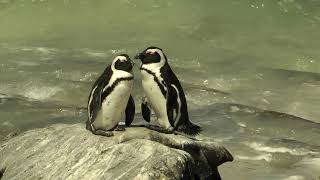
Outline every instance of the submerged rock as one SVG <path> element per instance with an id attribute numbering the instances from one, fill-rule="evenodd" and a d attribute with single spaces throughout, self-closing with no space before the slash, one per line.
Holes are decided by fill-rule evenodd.
<path id="1" fill-rule="evenodd" d="M 180 135 L 168 134 L 159 133 L 142 127 L 129 127 L 123 132 L 115 132 L 113 137 L 96 136 L 85 129 L 84 124 L 80 124 L 68 125 L 60 124 L 51 126 L 47 128 L 32 130 L 20 135 L 0 144 L 0 171 L 2 168 L 3 179 L 200 179 L 220 179 L 217 167 L 225 162 L 234 160 L 232 155 L 223 147 L 213 142 L 206 142 L 194 140 Z"/>

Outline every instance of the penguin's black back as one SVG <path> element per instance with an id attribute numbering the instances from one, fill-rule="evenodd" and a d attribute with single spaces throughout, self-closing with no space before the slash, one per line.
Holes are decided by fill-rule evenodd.
<path id="1" fill-rule="evenodd" d="M 90 109 L 90 112 L 88 112 L 88 115 L 92 114 L 92 116 L 91 120 L 94 120 L 96 117 L 101 107 L 101 101 L 102 101 L 101 97 L 101 93 L 104 87 L 107 86 L 112 76 L 113 72 L 110 65 L 109 65 L 95 82 L 90 92 L 90 94 L 88 98 L 88 109 Z M 89 102 L 92 95 L 92 100 L 91 103 Z M 90 116 L 88 116 L 88 121 L 89 123 Z M 95 89 L 94 93 L 92 94 L 92 91 Z"/>
<path id="2" fill-rule="evenodd" d="M 179 80 L 178 79 L 167 62 L 165 64 L 160 70 L 161 75 L 167 85 L 171 85 L 171 84 L 175 85 L 179 92 L 179 96 L 181 101 L 181 114 L 179 122 L 179 124 L 177 124 L 177 130 L 179 130 L 189 135 L 198 135 L 201 130 L 202 129 L 198 126 L 194 124 L 189 120 L 187 103 L 184 92 Z"/>

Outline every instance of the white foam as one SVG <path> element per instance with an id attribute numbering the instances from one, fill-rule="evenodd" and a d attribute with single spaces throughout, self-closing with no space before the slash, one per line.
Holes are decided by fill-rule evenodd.
<path id="1" fill-rule="evenodd" d="M 230 112 L 237 112 L 241 109 L 239 107 L 235 106 L 231 106 L 230 108 Z"/>
<path id="2" fill-rule="evenodd" d="M 284 180 L 304 180 L 306 179 L 302 176 L 298 175 L 292 175 L 294 176 L 290 176 L 283 179 Z"/>
<path id="3" fill-rule="evenodd" d="M 35 48 L 35 50 L 44 54 L 48 54 L 52 53 L 55 49 L 44 47 L 39 47 Z"/>
<path id="4" fill-rule="evenodd" d="M 84 74 L 80 71 L 64 71 L 60 69 L 61 70 L 56 70 L 54 73 L 56 77 L 56 78 L 60 79 L 76 81 L 90 81 L 96 78 L 98 74 L 95 72 L 88 72 Z"/>
<path id="5" fill-rule="evenodd" d="M 111 52 L 113 54 L 119 54 L 126 51 L 124 50 L 126 49 L 112 49 Z"/>
<path id="6" fill-rule="evenodd" d="M 237 125 L 243 128 L 247 127 L 248 126 L 244 123 L 238 122 Z"/>
<path id="7" fill-rule="evenodd" d="M 46 55 L 50 55 L 56 52 L 57 50 L 58 52 L 58 50 L 54 48 L 42 47 L 24 47 L 20 48 L 20 50 L 25 51 L 30 51 L 43 54 Z"/>
<path id="8" fill-rule="evenodd" d="M 58 93 L 58 92 L 62 90 L 61 88 L 57 87 L 43 87 L 33 86 L 28 88 L 27 88 L 23 94 L 22 95 L 28 98 L 39 100 L 42 100 L 47 99 L 53 96 Z"/>
<path id="9" fill-rule="evenodd" d="M 14 62 L 21 66 L 39 66 L 40 64 L 36 62 L 34 62 L 28 61 L 30 62 L 26 61 L 16 61 Z"/>
<path id="10" fill-rule="evenodd" d="M 238 155 L 234 156 L 238 159 L 243 160 L 252 160 L 256 161 L 265 160 L 267 162 L 271 162 L 272 158 L 272 154 L 268 153 L 266 154 L 265 154 L 254 156 L 252 156 L 248 157 L 250 156 L 244 156 Z"/>
<path id="11" fill-rule="evenodd" d="M 88 72 L 78 80 L 83 81 L 88 81 L 92 79 L 98 75 L 98 73 L 94 72 Z"/>
<path id="12" fill-rule="evenodd" d="M 12 122 L 6 121 L 1 124 L 7 128 L 11 127 L 12 128 L 16 127 L 11 123 Z"/>
<path id="13" fill-rule="evenodd" d="M 267 146 L 261 143 L 253 142 L 251 143 L 244 143 L 248 146 L 253 149 L 257 151 L 259 151 L 271 153 L 288 153 L 294 155 L 303 155 L 318 154 L 318 152 L 310 151 L 300 148 L 302 149 L 290 149 L 286 147 L 273 147 Z"/>
<path id="14" fill-rule="evenodd" d="M 1 94 L 0 92 L 0 100 L 2 98 L 6 98 L 11 97 L 5 94 Z"/>
<path id="15" fill-rule="evenodd" d="M 107 54 L 103 52 L 97 52 L 89 51 L 85 51 L 85 52 L 89 57 L 93 57 L 102 58 L 107 57 Z"/>

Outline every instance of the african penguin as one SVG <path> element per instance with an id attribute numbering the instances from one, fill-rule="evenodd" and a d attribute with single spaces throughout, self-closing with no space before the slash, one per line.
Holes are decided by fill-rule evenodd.
<path id="1" fill-rule="evenodd" d="M 87 108 L 88 108 L 88 119 L 86 124 L 86 128 L 96 135 L 111 136 L 113 135 L 112 130 L 125 130 L 122 128 L 117 128 L 119 121 L 122 120 L 123 115 L 125 114 L 125 123 L 128 127 L 132 122 L 134 117 L 135 111 L 135 106 L 134 101 L 131 95 L 131 92 L 133 84 L 133 75 L 132 70 L 133 66 L 133 62 L 126 53 L 118 56 L 113 60 L 111 65 L 108 66 L 96 81 L 93 86 L 89 96 Z"/>
<path id="2" fill-rule="evenodd" d="M 149 126 L 151 129 L 171 133 L 176 130 L 181 131 L 189 135 L 197 135 L 201 131 L 200 127 L 190 122 L 188 114 L 186 98 L 180 82 L 170 67 L 166 57 L 162 50 L 157 47 L 150 47 L 145 50 L 137 55 L 136 55 L 135 59 L 141 59 L 141 64 L 140 69 L 142 81 L 142 85 L 145 95 L 141 106 L 143 118 L 148 122 L 150 122 L 151 109 L 156 113 L 158 125 L 161 127 L 153 126 Z"/>

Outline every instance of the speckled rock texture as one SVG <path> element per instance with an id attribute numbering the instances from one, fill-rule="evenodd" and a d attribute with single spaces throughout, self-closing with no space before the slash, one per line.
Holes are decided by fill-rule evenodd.
<path id="1" fill-rule="evenodd" d="M 143 127 L 129 127 L 123 132 L 118 131 L 114 132 L 114 137 L 109 137 L 97 136 L 86 130 L 84 124 L 77 124 L 71 125 L 59 124 L 44 128 L 31 130 L 10 139 L 0 144 L 0 172 L 1 180 L 10 179 L 87 179 L 108 179 L 112 180 L 119 179 L 214 179 L 220 179 L 217 167 L 225 162 L 234 160 L 232 155 L 223 147 L 213 142 L 206 142 L 195 140 L 179 135 L 169 134 L 165 134 L 150 130 Z"/>

